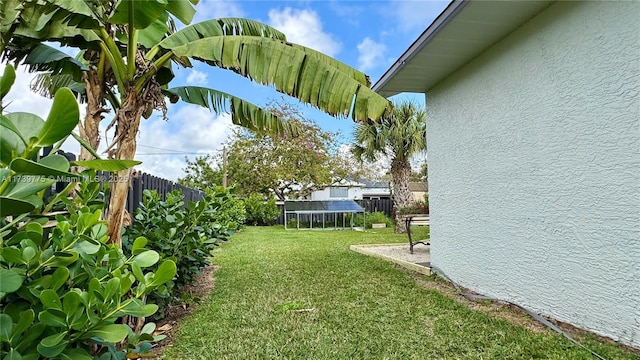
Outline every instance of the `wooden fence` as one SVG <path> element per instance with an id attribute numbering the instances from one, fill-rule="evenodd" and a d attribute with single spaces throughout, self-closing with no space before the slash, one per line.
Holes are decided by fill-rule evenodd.
<path id="1" fill-rule="evenodd" d="M 144 190 L 153 190 L 157 191 L 161 198 L 165 200 L 168 193 L 175 190 L 180 190 L 184 196 L 184 200 L 185 204 L 190 201 L 197 201 L 202 199 L 206 195 L 202 191 L 190 188 L 169 180 L 161 178 L 145 173 L 138 173 L 132 177 L 127 198 L 126 210 L 131 214 L 134 214 L 140 203 L 142 202 Z"/>

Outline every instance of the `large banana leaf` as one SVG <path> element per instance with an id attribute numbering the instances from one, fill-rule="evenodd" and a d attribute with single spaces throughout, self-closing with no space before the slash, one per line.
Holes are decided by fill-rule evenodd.
<path id="1" fill-rule="evenodd" d="M 238 35 L 266 37 L 281 40 L 286 40 L 285 35 L 276 29 L 256 21 L 240 18 L 221 18 L 208 20 L 188 26 L 178 31 L 164 39 L 158 46 L 165 49 L 172 49 L 176 47 L 181 46 L 193 41 L 209 37 L 226 36 Z"/>
<path id="2" fill-rule="evenodd" d="M 195 11 L 192 4 L 197 4 L 198 1 L 182 0 L 122 0 L 118 2 L 114 13 L 110 19 L 110 22 L 116 24 L 128 24 L 131 11 L 133 9 L 133 24 L 135 28 L 140 29 L 146 28 L 154 22 L 158 18 L 169 13 L 173 15 L 184 24 L 189 24 L 193 18 Z"/>
<path id="3" fill-rule="evenodd" d="M 78 82 L 82 82 L 82 72 L 88 70 L 88 67 L 73 57 L 59 50 L 47 45 L 40 43 L 30 51 L 23 63 L 29 66 L 29 71 L 47 71 L 54 75 L 62 73 L 72 75 L 73 79 Z"/>
<path id="4" fill-rule="evenodd" d="M 231 70 L 264 85 L 273 86 L 279 91 L 297 98 L 301 101 L 317 107 L 330 114 L 345 117 L 350 114 L 355 121 L 378 120 L 390 106 L 389 102 L 366 86 L 331 64 L 329 57 L 301 46 L 294 46 L 282 41 L 266 38 L 243 36 L 219 36 L 200 39 L 171 49 L 177 56 L 192 57 L 212 65 Z"/>
<path id="5" fill-rule="evenodd" d="M 82 43 L 84 47 L 89 42 L 97 41 L 99 38 L 94 31 L 90 30 L 100 27 L 100 23 L 85 0 L 47 0 L 44 4 L 38 1 L 31 1 L 25 2 L 25 9 L 20 16 L 20 24 L 15 31 L 15 35 L 19 37 L 50 41 L 56 39 L 67 44 L 74 44 Z"/>
<path id="6" fill-rule="evenodd" d="M 207 108 L 216 113 L 230 113 L 234 124 L 242 126 L 251 130 L 260 132 L 297 134 L 297 129 L 288 122 L 253 104 L 227 93 L 208 88 L 192 86 L 183 86 L 165 90 L 165 94 L 171 97 L 178 97 L 183 101 Z"/>

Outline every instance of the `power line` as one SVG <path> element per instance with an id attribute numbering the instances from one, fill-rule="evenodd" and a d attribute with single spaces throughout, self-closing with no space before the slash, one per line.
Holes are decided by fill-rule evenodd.
<path id="1" fill-rule="evenodd" d="M 199 154 L 203 155 L 207 153 L 197 152 L 164 152 L 162 153 L 139 153 L 135 154 L 138 156 L 149 155 L 186 155 Z"/>
<path id="2" fill-rule="evenodd" d="M 164 148 L 155 147 L 146 145 L 138 144 L 139 147 L 143 147 L 153 149 L 169 151 L 176 152 L 181 152 L 181 150 L 170 149 Z"/>

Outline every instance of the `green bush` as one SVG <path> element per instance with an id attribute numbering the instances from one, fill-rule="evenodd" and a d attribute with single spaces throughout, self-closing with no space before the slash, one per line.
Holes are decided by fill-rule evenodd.
<path id="1" fill-rule="evenodd" d="M 429 196 L 425 195 L 425 201 L 415 201 L 410 205 L 406 207 L 398 208 L 397 210 L 398 214 L 402 215 L 413 214 L 429 214 L 429 208 L 428 197 Z"/>
<path id="2" fill-rule="evenodd" d="M 281 213 L 276 204 L 275 198 L 272 197 L 266 201 L 264 201 L 263 196 L 259 194 L 255 194 L 244 200 L 245 209 L 246 209 L 247 224 L 263 226 L 268 225 L 273 225 L 280 215 Z"/>
<path id="3" fill-rule="evenodd" d="M 163 261 L 158 267 L 159 256 L 157 252 L 143 248 L 148 240 L 142 237 L 135 240 L 132 253 L 128 255 L 115 245 L 108 244 L 107 227 L 101 219 L 101 210 L 91 210 L 85 200 L 94 200 L 99 191 L 99 183 L 80 183 L 77 190 L 78 195 L 74 201 L 64 199 L 69 215 L 55 215 L 55 227 L 45 230 L 41 224 L 52 221 L 48 217 L 36 216 L 24 226 L 2 220 L 3 244 L 0 261 L 0 302 L 2 309 L 0 320 L 3 331 L 0 338 L 3 354 L 12 354 L 7 358 L 35 358 L 90 359 L 94 356 L 103 355 L 110 360 L 113 356 L 124 358 L 126 352 L 147 352 L 152 344 L 136 344 L 137 341 L 155 340 L 151 335 L 136 335 L 120 319 L 125 316 L 138 317 L 149 317 L 157 311 L 158 305 L 145 303 L 144 298 L 175 276 L 177 266 L 171 261 Z M 117 351 L 115 344 L 130 336 L 130 347 Z M 147 271 L 153 266 L 156 271 Z"/>
<path id="4" fill-rule="evenodd" d="M 0 114 L 2 129 L 0 137 L 0 352 L 4 359 L 116 359 L 135 358 L 151 349 L 153 325 L 149 324 L 135 334 L 127 324 L 128 320 L 150 316 L 158 310 L 157 305 L 144 303 L 147 295 L 174 277 L 177 268 L 173 261 L 164 261 L 153 272 L 147 269 L 159 263 L 159 253 L 144 248 L 147 241 L 143 236 L 135 240 L 131 253 L 126 254 L 116 245 L 108 244 L 107 225 L 101 220 L 104 203 L 100 198 L 99 183 L 89 181 L 96 176 L 92 171 L 81 174 L 68 173 L 70 163 L 60 155 L 38 156 L 43 148 L 49 146 L 57 148 L 68 138 L 79 121 L 77 102 L 71 91 L 63 88 L 55 94 L 51 111 L 46 121 L 33 114 L 22 113 Z M 127 169 L 137 162 L 97 159 L 75 164 L 90 169 Z M 54 175 L 76 180 L 51 199 L 44 199 L 44 190 L 55 183 Z M 9 64 L 0 80 L 0 102 L 16 79 L 13 69 Z M 74 188 L 77 193 L 73 200 L 66 198 Z"/>
<path id="5" fill-rule="evenodd" d="M 234 214 L 225 213 L 221 210 L 231 195 L 223 188 L 212 191 L 208 191 L 203 199 L 197 202 L 190 202 L 185 205 L 183 201 L 184 195 L 178 190 L 168 193 L 166 200 L 162 201 L 157 192 L 147 190 L 143 191 L 143 201 L 136 213 L 132 225 L 125 229 L 123 236 L 123 247 L 128 250 L 133 246 L 134 240 L 140 236 L 145 235 L 149 240 L 149 247 L 158 252 L 161 259 L 170 259 L 177 264 L 177 277 L 150 295 L 151 299 L 162 308 L 155 317 L 162 318 L 166 307 L 169 303 L 179 299 L 178 290 L 185 285 L 192 284 L 196 275 L 200 273 L 203 268 L 211 263 L 212 251 L 219 241 L 226 240 L 230 233 L 230 227 L 237 228 L 237 214 L 242 212 L 236 209 L 237 204 L 233 206 Z"/>
<path id="6" fill-rule="evenodd" d="M 354 221 L 354 226 L 359 227 L 363 227 L 364 222 L 366 221 L 365 228 L 372 228 L 371 224 L 378 223 L 384 223 L 387 227 L 391 227 L 393 225 L 392 220 L 387 217 L 384 213 L 380 212 L 375 212 L 373 213 L 366 213 L 366 216 L 360 215 L 355 216 Z"/>
<path id="7" fill-rule="evenodd" d="M 241 229 L 245 224 L 247 216 L 244 203 L 234 192 L 234 188 L 226 188 L 221 186 L 217 186 L 212 190 L 207 189 L 206 192 L 210 200 L 210 206 L 218 208 L 215 215 L 216 222 L 222 226 L 226 226 L 228 231 L 236 231 Z"/>

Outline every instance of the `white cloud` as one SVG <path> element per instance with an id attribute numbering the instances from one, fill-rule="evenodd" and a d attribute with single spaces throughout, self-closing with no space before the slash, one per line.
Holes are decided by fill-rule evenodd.
<path id="1" fill-rule="evenodd" d="M 386 65 L 385 60 L 385 56 L 386 48 L 385 44 L 376 42 L 368 37 L 367 36 L 364 40 L 357 45 L 358 53 L 359 53 L 358 60 L 358 66 L 361 71 L 367 71 L 375 68 L 380 65 Z"/>
<path id="2" fill-rule="evenodd" d="M 398 28 L 402 31 L 424 30 L 441 12 L 446 7 L 450 1 L 447 0 L 443 1 L 392 1 L 390 5 L 391 14 L 396 17 L 398 24 Z"/>
<path id="3" fill-rule="evenodd" d="M 143 161 L 140 169 L 153 175 L 171 180 L 184 176 L 183 169 L 186 165 L 185 156 L 194 158 L 197 154 L 173 154 L 163 155 L 159 154 L 169 151 L 154 148 L 168 149 L 186 153 L 199 153 L 204 154 L 217 151 L 220 147 L 230 136 L 232 127 L 231 116 L 227 114 L 217 115 L 208 110 L 195 105 L 182 105 L 177 110 L 170 113 L 168 123 L 158 118 L 141 122 L 136 159 Z"/>
<path id="4" fill-rule="evenodd" d="M 195 8 L 197 12 L 192 23 L 194 23 L 216 18 L 235 17 L 245 17 L 245 13 L 238 3 L 234 1 L 212 0 L 202 0 Z"/>
<path id="5" fill-rule="evenodd" d="M 187 83 L 194 85 L 203 85 L 207 83 L 207 74 L 203 72 L 193 69 L 192 69 L 186 79 Z"/>
<path id="6" fill-rule="evenodd" d="M 280 11 L 273 9 L 269 11 L 269 24 L 284 33 L 289 41 L 312 48 L 325 54 L 333 57 L 340 52 L 341 44 L 334 39 L 332 35 L 323 31 L 321 20 L 315 11 L 309 10 L 296 10 L 288 7 Z"/>

